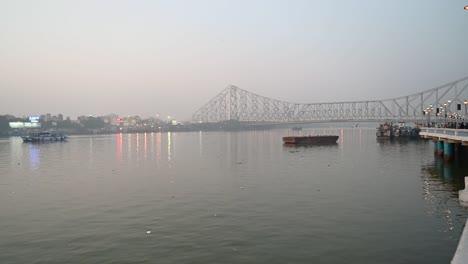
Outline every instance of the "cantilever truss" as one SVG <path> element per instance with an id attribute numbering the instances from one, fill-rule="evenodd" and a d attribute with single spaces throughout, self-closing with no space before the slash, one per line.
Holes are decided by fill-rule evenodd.
<path id="1" fill-rule="evenodd" d="M 221 122 L 231 120 L 256 123 L 295 123 L 321 121 L 369 121 L 392 120 L 433 121 L 446 117 L 459 119 L 467 117 L 468 77 L 450 83 L 418 93 L 389 99 L 368 101 L 335 102 L 302 104 L 285 102 L 269 98 L 252 93 L 234 86 L 229 86 L 193 114 L 193 122 Z"/>

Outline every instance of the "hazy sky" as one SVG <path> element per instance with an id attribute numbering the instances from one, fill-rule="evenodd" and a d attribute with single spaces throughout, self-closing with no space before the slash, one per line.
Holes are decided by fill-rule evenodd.
<path id="1" fill-rule="evenodd" d="M 230 84 L 266 96 L 290 102 L 310 102 L 378 99 L 397 96 L 434 87 L 468 75 L 468 11 L 463 10 L 468 0 L 359 0 L 261 1 L 247 0 L 179 1 L 175 0 L 159 1 L 96 1 L 0 0 L 0 114 L 31 115 L 49 112 L 74 117 L 80 114 L 100 115 L 113 112 L 122 115 L 170 115 L 183 120 L 189 119 L 194 111 Z"/>

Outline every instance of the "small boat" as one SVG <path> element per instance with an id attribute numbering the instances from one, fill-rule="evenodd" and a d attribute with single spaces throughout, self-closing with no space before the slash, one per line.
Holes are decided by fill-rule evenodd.
<path id="1" fill-rule="evenodd" d="M 334 144 L 338 140 L 339 136 L 333 135 L 317 135 L 313 136 L 300 136 L 296 137 L 296 136 L 283 137 L 283 143 L 286 144 L 302 145 L 309 144 L 313 144 L 317 145 L 324 144 Z"/>
<path id="2" fill-rule="evenodd" d="M 23 136 L 22 135 L 23 142 L 46 142 L 65 141 L 67 138 L 67 136 L 61 132 L 53 131 L 48 131 L 46 132 L 31 132 L 27 134 L 29 135 Z"/>
<path id="3" fill-rule="evenodd" d="M 394 129 L 392 124 L 384 123 L 386 124 L 380 124 L 378 128 L 377 127 L 376 137 L 382 139 L 389 139 L 394 137 Z"/>

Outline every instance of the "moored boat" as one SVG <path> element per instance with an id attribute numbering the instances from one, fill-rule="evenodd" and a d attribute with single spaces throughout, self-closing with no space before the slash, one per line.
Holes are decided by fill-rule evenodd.
<path id="1" fill-rule="evenodd" d="M 387 138 L 389 139 L 394 137 L 394 129 L 392 124 L 384 123 L 386 124 L 380 124 L 378 128 L 377 127 L 376 137 L 379 138 Z"/>
<path id="2" fill-rule="evenodd" d="M 333 135 L 317 135 L 313 136 L 295 136 L 283 137 L 283 143 L 286 144 L 302 145 L 303 144 L 317 144 L 315 145 L 324 144 L 331 144 L 336 143 L 337 139 L 338 140 L 339 136 Z"/>
<path id="3" fill-rule="evenodd" d="M 49 131 L 45 132 L 31 132 L 27 134 L 29 135 L 23 136 L 22 135 L 23 142 L 48 142 L 61 141 L 65 141 L 67 138 L 67 136 L 61 132 L 55 131 Z"/>
<path id="4" fill-rule="evenodd" d="M 382 124 L 381 123 L 377 129 L 376 136 L 378 139 L 385 138 L 390 138 L 388 139 L 397 138 L 411 138 L 415 139 L 419 138 L 419 135 L 420 129 L 419 125 L 414 126 L 414 127 L 406 125 L 404 122 L 401 122 L 397 124 L 388 123 Z"/>

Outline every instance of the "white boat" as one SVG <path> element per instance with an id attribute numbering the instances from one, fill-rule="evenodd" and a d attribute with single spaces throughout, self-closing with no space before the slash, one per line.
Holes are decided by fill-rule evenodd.
<path id="1" fill-rule="evenodd" d="M 31 132 L 27 134 L 29 135 L 23 136 L 22 135 L 23 142 L 46 142 L 65 141 L 67 138 L 67 136 L 61 132 L 55 131 L 48 131 L 46 132 Z"/>

